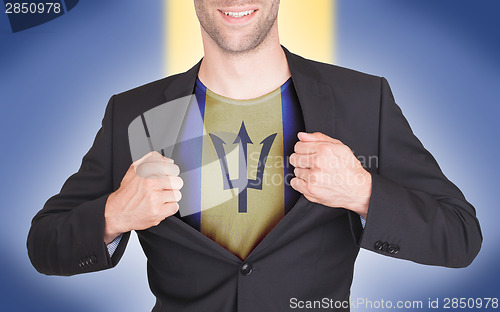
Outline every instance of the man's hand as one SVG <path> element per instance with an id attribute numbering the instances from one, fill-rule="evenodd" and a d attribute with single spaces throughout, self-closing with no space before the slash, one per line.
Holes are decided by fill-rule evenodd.
<path id="1" fill-rule="evenodd" d="M 105 208 L 105 223 L 104 240 L 107 245 L 120 234 L 133 230 L 143 230 L 158 225 L 161 221 L 177 212 L 179 207 L 177 202 L 181 199 L 180 189 L 183 184 L 182 178 L 178 177 L 179 172 L 179 168 L 172 160 L 165 157 L 156 152 L 151 152 L 132 164 L 122 180 L 119 189 L 112 193 L 108 198 Z"/>
<path id="2" fill-rule="evenodd" d="M 371 192 L 371 174 L 365 170 L 348 146 L 337 140 L 318 132 L 314 133 L 305 133 L 301 132 L 297 135 L 300 141 L 295 144 L 294 152 L 290 157 L 290 164 L 295 167 L 294 172 L 296 177 L 291 180 L 291 186 L 302 194 L 310 201 L 332 207 L 342 207 L 354 211 L 366 219 Z"/>

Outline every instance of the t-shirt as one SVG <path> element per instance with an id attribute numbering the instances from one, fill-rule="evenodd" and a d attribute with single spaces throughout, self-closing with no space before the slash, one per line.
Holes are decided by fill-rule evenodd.
<path id="1" fill-rule="evenodd" d="M 298 200 L 300 194 L 291 188 L 289 183 L 293 175 L 293 168 L 289 163 L 288 159 L 297 141 L 297 133 L 304 130 L 304 123 L 298 98 L 291 78 L 279 88 L 258 98 L 247 100 L 235 100 L 217 94 L 207 89 L 198 78 L 196 82 L 195 89 L 196 103 L 189 107 L 178 138 L 179 143 L 174 149 L 172 157 L 180 168 L 184 182 L 181 192 L 183 196 L 179 202 L 181 219 L 240 258 L 245 259 L 256 246 L 276 225 Z M 201 115 L 203 121 L 202 125 L 193 121 L 195 116 Z"/>

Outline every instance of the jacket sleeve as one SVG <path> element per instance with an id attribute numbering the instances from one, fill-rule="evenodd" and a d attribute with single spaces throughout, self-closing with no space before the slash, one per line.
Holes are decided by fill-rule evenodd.
<path id="1" fill-rule="evenodd" d="M 426 150 L 415 136 L 400 109 L 396 104 L 387 81 L 382 77 L 381 82 L 378 170 L 372 173 L 372 191 L 365 228 L 361 236 L 360 247 L 398 258 L 410 260 L 418 263 L 451 267 L 464 267 L 469 265 L 480 250 L 482 239 L 481 230 L 472 205 L 468 203 L 459 189 L 445 177 L 432 155 Z"/>
<path id="2" fill-rule="evenodd" d="M 106 269 L 115 266 L 123 254 L 130 233 L 126 233 L 122 238 L 119 246 L 111 259 L 104 242 L 104 209 L 109 194 L 113 191 L 112 164 L 112 127 L 113 104 L 114 96 L 109 101 L 102 123 L 102 127 L 98 132 L 92 146 L 83 159 L 78 172 L 69 177 L 58 194 L 49 199 L 33 219 L 27 241 L 28 254 L 32 264 L 38 272 L 50 275 L 70 275 Z"/>

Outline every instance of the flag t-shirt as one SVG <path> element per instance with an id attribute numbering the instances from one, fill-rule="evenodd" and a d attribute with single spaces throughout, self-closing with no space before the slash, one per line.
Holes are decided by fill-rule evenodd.
<path id="1" fill-rule="evenodd" d="M 235 100 L 217 94 L 206 88 L 198 78 L 195 87 L 196 103 L 189 107 L 178 138 L 179 143 L 174 150 L 172 157 L 180 168 L 185 185 L 181 190 L 183 197 L 179 203 L 181 219 L 243 260 L 276 225 L 293 206 L 301 195 L 290 187 L 289 182 L 293 175 L 293 168 L 289 163 L 289 157 L 297 140 L 297 133 L 304 130 L 303 119 L 297 95 L 291 78 L 279 88 L 258 98 L 247 100 Z M 193 121 L 195 116 L 202 117 L 202 125 Z M 203 139 L 191 139 L 197 137 Z"/>

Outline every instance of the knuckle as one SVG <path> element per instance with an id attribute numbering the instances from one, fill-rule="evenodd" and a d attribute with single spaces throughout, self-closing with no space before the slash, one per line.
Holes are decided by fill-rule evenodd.
<path id="1" fill-rule="evenodd" d="M 309 162 L 307 157 L 303 157 L 295 156 L 294 161 L 294 166 L 299 167 L 307 167 L 308 163 Z"/>
<path id="2" fill-rule="evenodd" d="M 181 192 L 178 190 L 174 190 L 173 193 L 174 197 L 174 201 L 177 202 L 181 200 L 182 196 Z"/>
<path id="3" fill-rule="evenodd" d="M 183 187 L 184 183 L 182 179 L 183 178 L 181 178 L 177 176 L 172 178 L 172 185 L 174 189 L 181 189 Z"/>
<path id="4" fill-rule="evenodd" d="M 173 180 L 174 178 L 170 176 L 168 176 L 161 182 L 163 182 L 162 187 L 162 189 L 173 189 Z"/>
<path id="5" fill-rule="evenodd" d="M 304 167 L 304 168 L 309 166 L 310 164 L 310 158 L 306 156 L 307 157 L 298 157 L 297 155 L 296 164 L 299 167 Z"/>
<path id="6" fill-rule="evenodd" d="M 302 147 L 302 142 L 298 141 L 300 142 L 297 142 L 294 146 L 294 152 L 298 153 L 301 149 Z"/>
<path id="7" fill-rule="evenodd" d="M 144 188 L 146 192 L 151 191 L 157 185 L 157 181 L 154 179 L 146 177 L 140 177 L 139 175 L 140 183 Z"/>
<path id="8" fill-rule="evenodd" d="M 172 167 L 173 176 L 174 175 L 176 176 L 180 174 L 180 169 L 178 165 L 174 164 L 172 164 L 173 169 Z"/>
<path id="9" fill-rule="evenodd" d="M 174 214 L 178 211 L 179 207 L 178 203 L 174 202 L 170 203 L 168 203 L 165 205 L 166 211 L 169 216 Z"/>
<path id="10" fill-rule="evenodd" d="M 146 158 L 145 163 L 154 163 L 160 161 L 161 161 L 165 158 L 157 151 L 152 151 L 148 157 Z"/>
<path id="11" fill-rule="evenodd" d="M 166 165 L 165 163 L 165 170 L 168 176 L 177 176 L 180 172 L 180 168 L 175 164 L 171 163 L 167 163 Z"/>
<path id="12" fill-rule="evenodd" d="M 318 148 L 321 154 L 328 155 L 332 153 L 332 148 L 331 144 L 323 144 L 319 145 L 319 148 Z"/>
<path id="13" fill-rule="evenodd" d="M 143 170 L 147 170 L 151 168 L 151 163 L 148 162 L 144 162 L 140 164 L 137 167 L 137 169 L 138 171 Z"/>
<path id="14" fill-rule="evenodd" d="M 352 154 L 352 150 L 347 146 L 346 145 L 342 145 L 340 148 L 340 151 L 344 157 L 345 156 Z"/>
<path id="15" fill-rule="evenodd" d="M 318 174 L 316 170 L 311 170 L 311 171 L 308 178 L 309 178 L 309 182 L 312 184 L 316 184 L 318 181 Z"/>
<path id="16" fill-rule="evenodd" d="M 142 163 L 138 165 L 136 169 L 136 175 L 140 176 L 138 177 L 146 178 L 150 175 L 153 170 L 153 169 L 150 163 Z"/>
<path id="17" fill-rule="evenodd" d="M 306 188 L 307 193 L 314 197 L 316 197 L 317 190 L 311 183 L 307 183 Z"/>
<path id="18" fill-rule="evenodd" d="M 321 155 L 317 155 L 317 156 L 313 158 L 311 164 L 312 162 L 312 167 L 317 168 L 322 167 L 324 163 L 324 157 Z"/>

